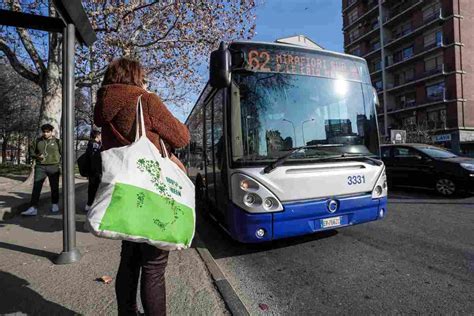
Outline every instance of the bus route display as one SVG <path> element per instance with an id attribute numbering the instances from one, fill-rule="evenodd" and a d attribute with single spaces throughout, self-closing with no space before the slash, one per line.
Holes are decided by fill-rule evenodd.
<path id="1" fill-rule="evenodd" d="M 366 81 L 365 77 L 362 73 L 365 66 L 362 61 L 358 61 L 350 57 L 332 55 L 322 52 L 321 53 L 298 49 L 292 49 L 268 45 L 252 45 L 239 45 L 238 49 L 243 53 L 244 61 L 244 68 L 251 71 L 280 73 L 289 74 L 314 76 L 341 79 L 360 81 Z"/>

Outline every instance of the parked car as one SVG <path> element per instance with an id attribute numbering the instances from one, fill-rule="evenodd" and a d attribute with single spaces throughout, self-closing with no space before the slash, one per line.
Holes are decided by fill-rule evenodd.
<path id="1" fill-rule="evenodd" d="M 386 170 L 388 183 L 393 185 L 434 188 L 439 194 L 446 196 L 450 196 L 456 193 L 474 191 L 474 159 L 472 158 L 458 156 L 446 150 L 434 146 L 423 144 L 395 144 L 391 145 L 381 145 L 381 152 L 382 159 L 386 166 Z"/>

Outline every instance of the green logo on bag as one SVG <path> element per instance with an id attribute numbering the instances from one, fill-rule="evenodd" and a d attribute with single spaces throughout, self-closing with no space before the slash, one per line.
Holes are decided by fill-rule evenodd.
<path id="1" fill-rule="evenodd" d="M 181 196 L 181 192 L 182 188 L 176 181 L 166 176 L 166 181 L 168 185 L 162 181 L 160 177 L 161 173 L 161 169 L 159 163 L 156 161 L 142 158 L 137 161 L 137 168 L 142 172 L 146 172 L 151 177 L 151 181 L 158 192 L 164 196 L 166 200 L 166 202 L 171 208 L 173 212 L 173 219 L 168 222 L 163 222 L 158 219 L 154 219 L 154 223 L 161 229 L 164 230 L 168 225 L 172 225 L 179 219 L 179 215 L 185 214 L 176 201 L 174 200 L 169 192 L 170 192 L 176 195 Z M 137 206 L 142 207 L 145 202 L 142 198 L 137 195 Z"/>
<path id="2" fill-rule="evenodd" d="M 169 186 L 169 190 L 176 195 L 181 196 L 181 192 L 182 188 L 176 181 L 168 177 L 166 177 L 166 180 Z"/>
<path id="3" fill-rule="evenodd" d="M 137 194 L 137 207 L 142 208 L 144 203 L 145 194 L 142 192 L 141 192 Z"/>

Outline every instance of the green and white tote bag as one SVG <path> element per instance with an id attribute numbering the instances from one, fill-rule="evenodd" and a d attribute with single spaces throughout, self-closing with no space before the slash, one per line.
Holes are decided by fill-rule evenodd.
<path id="1" fill-rule="evenodd" d="M 146 136 L 141 100 L 140 96 L 137 101 L 136 116 L 136 137 L 134 142 L 127 146 L 106 150 L 101 153 L 102 161 L 102 181 L 91 209 L 87 215 L 87 224 L 92 233 L 99 237 L 114 239 L 120 239 L 151 244 L 161 249 L 168 250 L 184 249 L 190 246 L 195 232 L 195 195 L 194 185 L 185 173 L 174 163 L 170 160 L 165 145 L 161 143 L 162 147 L 165 152 L 163 157 L 154 144 Z M 140 137 L 139 128 L 142 132 Z"/>

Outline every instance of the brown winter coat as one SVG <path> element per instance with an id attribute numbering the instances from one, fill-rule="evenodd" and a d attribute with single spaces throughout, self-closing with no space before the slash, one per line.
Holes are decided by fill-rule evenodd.
<path id="1" fill-rule="evenodd" d="M 118 139 L 112 130 L 111 124 L 118 133 L 131 143 L 135 138 L 135 130 L 136 104 L 139 96 L 142 95 L 142 103 L 147 137 L 161 152 L 160 136 L 169 149 L 181 148 L 187 145 L 190 140 L 190 136 L 188 128 L 172 115 L 157 95 L 139 87 L 131 85 L 119 84 L 106 85 L 99 89 L 97 96 L 97 102 L 94 111 L 94 122 L 97 126 L 102 127 L 102 140 L 104 150 L 112 148 L 126 145 Z"/>

